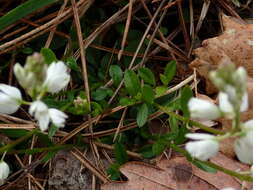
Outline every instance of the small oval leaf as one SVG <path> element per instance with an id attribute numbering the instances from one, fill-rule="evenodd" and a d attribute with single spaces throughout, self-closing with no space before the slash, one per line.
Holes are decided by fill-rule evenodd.
<path id="1" fill-rule="evenodd" d="M 140 81 L 138 77 L 135 72 L 131 70 L 128 70 L 125 72 L 124 79 L 125 86 L 128 92 L 131 96 L 135 96 L 140 91 L 141 87 Z"/>
<path id="2" fill-rule="evenodd" d="M 142 100 L 147 103 L 152 104 L 154 100 L 155 96 L 153 89 L 152 90 L 151 86 L 147 85 L 144 85 L 142 89 Z"/>
<path id="3" fill-rule="evenodd" d="M 155 82 L 155 77 L 153 73 L 150 69 L 146 68 L 140 68 L 138 72 L 139 76 L 143 79 L 145 83 L 152 85 L 156 86 L 155 85 L 156 81 Z"/>
<path id="4" fill-rule="evenodd" d="M 109 71 L 109 75 L 110 75 L 112 79 L 114 84 L 117 85 L 119 84 L 122 79 L 123 75 L 123 73 L 121 69 L 118 65 L 111 65 Z"/>
<path id="5" fill-rule="evenodd" d="M 147 122 L 148 116 L 149 115 L 148 108 L 147 104 L 144 103 L 144 105 L 143 103 L 138 111 L 137 116 L 137 124 L 140 128 L 141 127 Z"/>

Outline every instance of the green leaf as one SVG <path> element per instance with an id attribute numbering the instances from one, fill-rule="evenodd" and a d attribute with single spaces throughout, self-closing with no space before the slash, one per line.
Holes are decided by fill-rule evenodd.
<path id="1" fill-rule="evenodd" d="M 48 65 L 55 61 L 57 61 L 56 55 L 54 53 L 51 49 L 47 48 L 42 48 L 40 52 L 43 56 L 45 60 L 46 64 L 48 64 Z"/>
<path id="2" fill-rule="evenodd" d="M 155 82 L 156 84 L 155 78 L 153 73 L 150 69 L 146 68 L 140 68 L 138 71 L 139 76 L 143 79 L 145 83 L 147 83 L 151 85 L 154 85 L 155 87 Z"/>
<path id="3" fill-rule="evenodd" d="M 121 143 L 118 142 L 114 144 L 114 150 L 115 158 L 118 164 L 119 163 L 121 165 L 127 162 L 128 158 L 126 151 L 126 150 L 125 146 Z"/>
<path id="4" fill-rule="evenodd" d="M 152 88 L 148 85 L 144 85 L 142 89 L 142 100 L 147 103 L 152 104 L 154 100 L 155 96 L 155 95 Z"/>
<path id="5" fill-rule="evenodd" d="M 183 126 L 180 126 L 179 131 L 177 137 L 174 141 L 175 144 L 179 144 L 179 145 L 185 142 L 186 138 L 185 136 L 188 132 L 189 134 L 189 131 L 187 127 L 187 124 L 180 124 Z"/>
<path id="6" fill-rule="evenodd" d="M 52 141 L 49 139 L 48 135 L 42 134 L 44 133 L 39 132 L 38 134 L 37 132 L 37 136 L 41 144 L 42 144 L 49 147 L 49 146 L 53 146 L 54 145 Z"/>
<path id="7" fill-rule="evenodd" d="M 102 113 L 103 111 L 102 106 L 99 104 L 95 102 L 91 102 L 91 106 L 92 110 L 91 115 L 94 117 Z"/>
<path id="8" fill-rule="evenodd" d="M 164 74 L 160 74 L 160 79 L 165 86 L 167 86 L 171 80 L 172 80 L 176 73 L 176 61 L 172 60 L 174 61 L 170 61 L 166 66 L 165 69 Z"/>
<path id="9" fill-rule="evenodd" d="M 164 94 L 167 90 L 168 88 L 165 86 L 158 86 L 155 88 L 155 92 L 156 96 L 159 96 L 157 97 L 164 95 Z"/>
<path id="10" fill-rule="evenodd" d="M 145 146 L 141 148 L 140 152 L 143 157 L 146 158 L 150 158 L 155 157 L 155 153 L 154 155 L 152 148 L 153 145 L 149 144 L 147 145 L 145 145 Z"/>
<path id="11" fill-rule="evenodd" d="M 163 85 L 167 86 L 169 82 L 169 81 L 165 75 L 164 74 L 160 74 L 160 79 L 163 84 Z"/>
<path id="12" fill-rule="evenodd" d="M 4 28 L 20 19 L 38 9 L 48 5 L 52 3 L 58 1 L 56 0 L 29 0 L 24 3 L 13 9 L 6 14 L 0 18 L 0 30 L 4 29 Z"/>
<path id="13" fill-rule="evenodd" d="M 70 69 L 77 72 L 81 72 L 81 70 L 76 61 L 74 57 L 69 57 L 66 59 L 66 63 Z"/>
<path id="14" fill-rule="evenodd" d="M 180 100 L 181 108 L 183 112 L 183 114 L 185 117 L 189 117 L 190 115 L 190 113 L 188 107 L 188 102 L 193 95 L 191 88 L 189 86 L 185 86 L 182 90 Z"/>
<path id="15" fill-rule="evenodd" d="M 93 99 L 97 101 L 100 101 L 106 98 L 108 94 L 107 89 L 100 88 L 98 89 L 94 92 L 91 93 Z"/>
<path id="16" fill-rule="evenodd" d="M 118 180 L 119 179 L 121 174 L 120 173 L 119 169 L 120 165 L 117 163 L 113 163 L 115 164 L 111 164 L 109 168 L 107 170 L 107 174 L 109 174 L 111 180 Z"/>
<path id="17" fill-rule="evenodd" d="M 32 54 L 33 53 L 33 49 L 29 47 L 26 47 L 22 49 L 22 53 L 27 54 Z"/>
<path id="18" fill-rule="evenodd" d="M 172 133 L 173 134 L 177 137 L 179 133 L 179 127 L 178 120 L 174 117 L 169 117 L 168 122 L 169 120 L 170 131 L 170 135 Z"/>
<path id="19" fill-rule="evenodd" d="M 42 159 L 41 161 L 45 163 L 49 161 L 49 160 L 55 156 L 58 151 L 59 150 L 55 151 L 51 151 L 46 154 Z"/>
<path id="20" fill-rule="evenodd" d="M 109 75 L 110 75 L 112 79 L 114 84 L 117 85 L 121 82 L 123 75 L 123 73 L 121 69 L 118 65 L 111 65 L 109 71 Z"/>
<path id="21" fill-rule="evenodd" d="M 217 173 L 217 170 L 216 169 L 209 166 L 202 162 L 197 160 L 193 160 L 192 163 L 199 168 L 207 172 L 212 173 Z"/>
<path id="22" fill-rule="evenodd" d="M 54 136 L 58 129 L 58 127 L 53 124 L 52 124 L 49 129 L 48 132 L 48 137 L 51 138 Z"/>
<path id="23" fill-rule="evenodd" d="M 21 129 L 1 129 L 0 132 L 1 133 L 5 134 L 7 137 L 12 138 L 19 138 L 26 135 L 28 132 L 27 130 Z"/>
<path id="24" fill-rule="evenodd" d="M 147 104 L 144 103 L 144 105 L 143 103 L 137 113 L 137 125 L 140 127 L 142 127 L 147 121 L 149 113 Z"/>
<path id="25" fill-rule="evenodd" d="M 159 139 L 159 140 L 155 142 L 152 146 L 152 150 L 155 155 L 159 155 L 167 148 L 167 144 L 164 139 Z"/>
<path id="26" fill-rule="evenodd" d="M 121 98 L 119 102 L 121 104 L 119 105 L 126 106 L 130 105 L 135 104 L 136 101 L 133 99 L 125 97 Z"/>
<path id="27" fill-rule="evenodd" d="M 138 77 L 135 72 L 131 70 L 127 70 L 124 75 L 124 80 L 125 86 L 128 92 L 131 96 L 135 96 L 140 91 L 141 87 L 140 81 Z"/>

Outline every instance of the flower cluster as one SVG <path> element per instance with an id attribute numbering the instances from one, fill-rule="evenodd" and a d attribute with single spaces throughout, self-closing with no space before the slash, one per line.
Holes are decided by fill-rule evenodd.
<path id="1" fill-rule="evenodd" d="M 248 111 L 247 110 L 249 106 L 248 99 L 248 94 L 247 90 L 246 85 L 247 74 L 244 68 L 240 67 L 236 70 L 234 65 L 226 65 L 216 71 L 211 72 L 210 75 L 211 79 L 220 92 L 219 92 L 218 96 L 219 104 L 218 106 L 213 103 L 206 100 L 201 99 L 197 98 L 191 98 L 188 103 L 188 107 L 191 115 L 191 118 L 195 119 L 206 120 L 214 120 L 223 117 L 227 118 L 232 120 L 232 125 L 230 131 L 223 135 L 217 136 L 209 134 L 198 133 L 192 134 L 193 133 L 187 134 L 185 136 L 196 141 L 186 143 L 186 149 L 192 156 L 201 160 L 205 161 L 212 157 L 216 155 L 219 150 L 219 142 L 226 138 L 232 137 L 236 139 L 234 143 L 234 150 L 238 158 L 241 162 L 249 164 L 253 164 L 253 120 L 250 120 L 243 123 L 240 122 L 240 112 Z"/>
<path id="2" fill-rule="evenodd" d="M 20 90 L 18 88 L 4 84 L 0 84 L 0 113 L 9 114 L 15 113 L 19 108 L 21 104 L 26 104 L 30 105 L 29 112 L 38 122 L 40 129 L 43 131 L 47 130 L 50 122 L 54 124 L 57 127 L 64 127 L 67 115 L 61 111 L 56 109 L 50 108 L 41 100 L 43 96 L 47 93 L 56 93 L 58 92 L 67 86 L 70 80 L 70 74 L 68 73 L 66 65 L 61 61 L 56 62 L 52 62 L 49 66 L 45 63 L 43 56 L 40 54 L 36 53 L 28 57 L 26 63 L 24 67 L 17 63 L 14 67 L 14 73 L 19 83 L 26 91 L 30 95 L 34 101 L 32 102 L 27 102 L 23 100 Z"/>

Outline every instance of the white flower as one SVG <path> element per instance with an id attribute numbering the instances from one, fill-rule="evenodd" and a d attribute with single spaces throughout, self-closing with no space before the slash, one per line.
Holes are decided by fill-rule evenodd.
<path id="1" fill-rule="evenodd" d="M 60 128 L 60 127 L 64 127 L 65 123 L 65 119 L 66 120 L 68 116 L 64 113 L 56 109 L 51 108 L 50 110 L 49 108 L 49 115 L 51 120 L 54 125 Z"/>
<path id="2" fill-rule="evenodd" d="M 242 97 L 242 100 L 240 110 L 242 112 L 247 111 L 249 106 L 248 95 L 248 94 L 249 93 L 245 92 Z"/>
<path id="3" fill-rule="evenodd" d="M 185 135 L 187 136 L 186 137 L 197 141 L 188 142 L 186 145 L 186 150 L 190 153 L 192 157 L 198 158 L 200 160 L 205 161 L 212 157 L 216 155 L 219 149 L 219 143 L 215 138 L 215 136 L 207 134 L 197 133 L 190 133 Z"/>
<path id="4" fill-rule="evenodd" d="M 15 112 L 19 109 L 20 104 L 20 100 L 22 100 L 21 92 L 20 92 L 18 88 L 14 87 L 4 84 L 0 84 L 0 113 L 9 114 L 11 114 Z"/>
<path id="5" fill-rule="evenodd" d="M 61 61 L 57 61 L 59 62 L 54 62 L 50 64 L 47 70 L 46 78 L 44 84 L 44 85 L 47 89 L 48 92 L 52 93 L 56 93 L 63 89 L 65 87 L 66 87 L 70 80 L 70 76 L 68 72 L 67 73 L 67 68 L 65 64 Z"/>
<path id="6" fill-rule="evenodd" d="M 10 171 L 9 167 L 7 163 L 3 161 L 0 161 L 0 185 L 3 185 L 6 178 L 7 179 L 8 178 Z"/>
<path id="7" fill-rule="evenodd" d="M 253 163 L 253 120 L 249 120 L 243 124 L 244 130 L 246 134 L 235 141 L 234 148 L 236 154 L 239 160 L 244 163 L 251 164 Z"/>
<path id="8" fill-rule="evenodd" d="M 227 116 L 230 118 L 233 118 L 235 114 L 234 111 L 234 109 L 232 105 L 229 100 L 229 98 L 227 94 L 223 92 L 220 92 L 218 96 L 219 102 L 219 107 L 222 112 Z"/>
<path id="9" fill-rule="evenodd" d="M 43 131 L 44 131 L 48 129 L 48 127 L 50 119 L 47 105 L 41 101 L 38 100 L 34 102 L 33 101 L 29 109 L 29 113 L 34 116 L 37 121 L 38 119 L 39 126 L 42 132 Z"/>
<path id="10" fill-rule="evenodd" d="M 245 87 L 247 76 L 247 71 L 242 67 L 238 67 L 238 68 L 235 72 L 233 76 L 234 77 L 236 81 L 238 81 L 240 85 L 244 85 Z"/>
<path id="11" fill-rule="evenodd" d="M 224 94 L 225 92 L 228 96 L 229 101 L 232 102 L 236 101 L 237 97 L 237 93 L 235 87 L 228 84 L 229 85 L 225 85 L 224 88 Z"/>
<path id="12" fill-rule="evenodd" d="M 191 115 L 191 118 L 196 119 L 200 119 L 213 120 L 218 118 L 219 116 L 220 118 L 220 112 L 217 106 L 209 101 L 196 98 L 191 98 L 188 103 L 188 107 Z"/>
<path id="13" fill-rule="evenodd" d="M 235 141 L 234 148 L 236 154 L 238 159 L 242 162 L 248 164 L 252 164 L 253 162 L 253 146 L 252 146 L 248 144 L 247 143 L 243 137 L 241 138 L 240 138 Z"/>
<path id="14" fill-rule="evenodd" d="M 230 187 L 221 189 L 222 190 L 236 190 L 234 188 Z"/>
<path id="15" fill-rule="evenodd" d="M 39 126 L 42 132 L 48 129 L 48 124 L 49 126 L 50 121 L 57 127 L 64 127 L 66 118 L 68 117 L 67 115 L 59 110 L 51 108 L 49 109 L 46 104 L 39 100 L 32 103 L 29 109 L 29 113 L 34 116 L 37 121 L 38 119 Z"/>
<path id="16" fill-rule="evenodd" d="M 226 116 L 231 119 L 235 116 L 235 115 L 234 111 L 233 106 L 229 100 L 229 98 L 228 94 L 224 93 L 225 92 L 220 92 L 218 96 L 219 102 L 219 107 L 220 109 L 225 115 Z M 242 112 L 247 111 L 249 105 L 248 102 L 248 94 L 249 93 L 245 92 L 242 98 L 241 106 L 240 107 L 240 111 Z"/>

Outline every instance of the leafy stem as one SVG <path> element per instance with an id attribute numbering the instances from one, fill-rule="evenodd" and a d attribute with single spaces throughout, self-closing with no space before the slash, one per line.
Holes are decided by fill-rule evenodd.
<path id="1" fill-rule="evenodd" d="M 196 121 L 190 120 L 189 118 L 185 117 L 182 116 L 175 113 L 168 108 L 160 105 L 158 104 L 154 104 L 155 106 L 163 112 L 169 115 L 170 116 L 175 118 L 183 122 L 190 124 L 213 134 L 219 135 L 223 135 L 226 133 L 224 132 L 223 132 L 219 130 L 214 129 L 204 125 Z"/>

